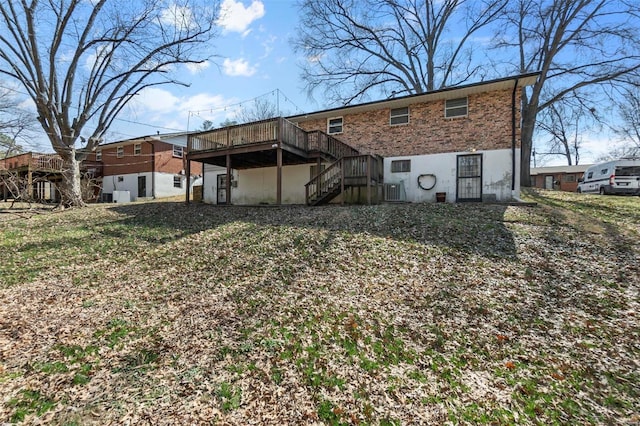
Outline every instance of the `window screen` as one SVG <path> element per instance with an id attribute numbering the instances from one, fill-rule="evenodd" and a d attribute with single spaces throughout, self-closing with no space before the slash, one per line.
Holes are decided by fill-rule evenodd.
<path id="1" fill-rule="evenodd" d="M 409 110 L 408 106 L 403 108 L 396 108 L 390 110 L 390 124 L 392 125 L 405 124 L 409 122 Z"/>
<path id="2" fill-rule="evenodd" d="M 445 107 L 445 116 L 446 118 L 466 116 L 468 113 L 468 100 L 465 96 L 465 98 L 461 98 L 453 99 L 446 100 Z"/>

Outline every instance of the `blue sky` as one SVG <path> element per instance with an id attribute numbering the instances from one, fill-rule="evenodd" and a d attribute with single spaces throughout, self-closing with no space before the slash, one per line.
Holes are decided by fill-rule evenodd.
<path id="1" fill-rule="evenodd" d="M 295 0 L 222 0 L 222 13 L 219 21 L 220 33 L 210 50 L 217 56 L 200 66 L 181 67 L 178 71 L 178 79 L 190 86 L 169 85 L 159 86 L 146 90 L 135 98 L 114 123 L 106 135 L 105 143 L 152 134 L 199 129 L 204 120 L 211 120 L 216 126 L 228 119 L 234 119 L 239 109 L 250 108 L 256 98 L 278 104 L 281 115 L 315 111 L 326 108 L 320 93 L 315 100 L 310 99 L 304 88 L 304 83 L 300 78 L 300 62 L 306 59 L 294 53 L 290 41 L 294 37 L 299 16 Z M 583 163 L 591 162 L 610 145 L 610 134 L 585 135 L 581 154 Z M 36 146 L 28 148 L 45 151 L 52 151 L 48 141 L 44 140 Z M 558 156 L 545 158 L 547 165 L 561 163 L 566 160 Z M 541 146 L 537 147 L 537 151 L 547 151 Z"/>
<path id="2" fill-rule="evenodd" d="M 213 51 L 217 56 L 202 66 L 187 67 L 178 78 L 191 86 L 160 86 L 148 90 L 136 97 L 132 105 L 120 115 L 121 119 L 116 121 L 107 136 L 109 142 L 142 135 L 179 130 L 193 130 L 201 126 L 203 120 L 211 120 L 216 126 L 226 119 L 233 119 L 239 107 L 250 108 L 256 96 L 279 106 L 283 115 L 312 111 L 324 108 L 321 104 L 309 99 L 299 78 L 298 62 L 305 59 L 295 56 L 289 40 L 294 36 L 297 23 L 297 11 L 294 0 L 223 0 L 220 24 L 222 31 L 214 42 Z"/>

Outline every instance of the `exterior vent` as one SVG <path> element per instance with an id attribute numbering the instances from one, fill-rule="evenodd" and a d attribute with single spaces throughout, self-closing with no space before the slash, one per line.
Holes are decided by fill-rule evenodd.
<path id="1" fill-rule="evenodd" d="M 406 194 L 403 181 L 398 183 L 384 183 L 384 200 L 387 202 L 406 202 Z"/>

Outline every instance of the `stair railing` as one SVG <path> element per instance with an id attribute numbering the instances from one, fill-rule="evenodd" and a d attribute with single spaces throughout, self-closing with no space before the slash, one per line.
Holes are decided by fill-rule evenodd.
<path id="1" fill-rule="evenodd" d="M 339 159 L 333 163 L 328 167 L 310 180 L 305 186 L 305 195 L 306 203 L 310 204 L 318 200 L 329 193 L 335 190 L 335 186 L 341 183 L 343 172 L 343 160 Z"/>

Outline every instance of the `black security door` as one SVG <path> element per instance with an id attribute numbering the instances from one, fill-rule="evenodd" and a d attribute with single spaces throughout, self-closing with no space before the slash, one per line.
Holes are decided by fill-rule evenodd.
<path id="1" fill-rule="evenodd" d="M 464 202 L 467 201 L 482 201 L 482 154 L 471 154 L 469 155 L 459 155 L 457 158 L 457 188 L 456 201 Z"/>

